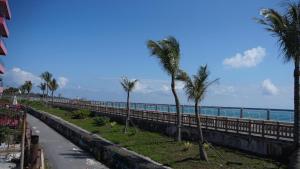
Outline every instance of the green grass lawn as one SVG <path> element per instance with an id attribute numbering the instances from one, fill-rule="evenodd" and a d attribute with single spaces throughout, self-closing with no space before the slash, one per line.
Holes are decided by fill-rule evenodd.
<path id="1" fill-rule="evenodd" d="M 89 117 L 85 119 L 72 119 L 68 111 L 56 108 L 47 107 L 39 102 L 32 102 L 26 101 L 23 103 L 31 106 L 36 109 L 45 111 L 52 114 L 60 117 L 67 121 L 79 126 L 84 129 L 97 134 L 123 147 L 149 157 L 154 160 L 167 166 L 169 166 L 175 169 L 216 169 L 223 168 L 252 169 L 270 169 L 287 168 L 285 165 L 270 159 L 261 158 L 256 156 L 246 154 L 236 150 L 215 146 L 215 149 L 209 147 L 207 150 L 209 162 L 199 161 L 198 154 L 198 146 L 193 143 L 190 149 L 184 152 L 184 142 L 180 143 L 174 141 L 173 139 L 154 132 L 150 132 L 138 129 L 138 133 L 135 133 L 133 128 L 130 128 L 128 134 L 123 134 L 124 125 L 120 124 L 113 125 L 113 127 L 109 124 L 100 127 L 95 124 L 93 118 Z M 233 164 L 229 162 L 238 162 Z M 224 159 L 220 158 L 221 155 Z"/>

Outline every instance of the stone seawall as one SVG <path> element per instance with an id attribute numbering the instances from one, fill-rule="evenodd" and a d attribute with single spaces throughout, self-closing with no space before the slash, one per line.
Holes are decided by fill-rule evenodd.
<path id="1" fill-rule="evenodd" d="M 163 166 L 160 164 L 155 162 L 148 158 L 118 146 L 103 138 L 97 135 L 93 134 L 74 125 L 62 119 L 45 112 L 38 111 L 34 109 L 27 107 L 27 112 L 39 119 L 52 128 L 77 145 L 93 154 L 95 158 L 110 168 L 117 169 L 167 169 L 168 167 Z"/>

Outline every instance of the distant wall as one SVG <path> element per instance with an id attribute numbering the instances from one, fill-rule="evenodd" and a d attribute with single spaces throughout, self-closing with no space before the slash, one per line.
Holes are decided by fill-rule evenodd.
<path id="1" fill-rule="evenodd" d="M 94 155 L 95 158 L 107 166 L 111 168 L 118 169 L 164 169 L 168 168 L 133 152 L 127 150 L 123 148 L 119 147 L 112 143 L 98 136 L 84 130 L 74 125 L 54 116 L 44 112 L 40 112 L 35 110 L 31 108 L 26 108 L 29 113 L 37 118 L 41 120 L 49 126 L 57 131 L 65 137 L 73 142 L 77 145 L 90 152 Z"/>
<path id="2" fill-rule="evenodd" d="M 259 137 L 243 135 L 235 133 L 227 133 L 220 131 L 213 130 L 207 129 L 203 129 L 203 134 L 205 139 L 209 142 L 218 145 L 232 148 L 252 153 L 258 155 L 279 159 L 286 158 L 290 155 L 293 150 L 293 143 L 290 141 L 278 140 Z M 171 124 L 143 119 L 132 118 L 133 123 L 140 128 L 148 131 L 152 131 L 161 133 L 168 136 L 175 136 L 176 132 L 176 124 Z M 197 132 L 195 127 L 182 126 L 182 135 L 183 139 L 193 141 L 197 139 Z M 125 123 L 125 116 L 122 116 L 97 112 L 93 112 L 97 115 L 106 116 L 117 122 L 121 123 Z"/>

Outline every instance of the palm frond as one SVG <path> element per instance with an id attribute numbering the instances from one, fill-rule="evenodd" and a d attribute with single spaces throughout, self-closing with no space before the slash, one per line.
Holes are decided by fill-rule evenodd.
<path id="1" fill-rule="evenodd" d="M 48 86 L 51 91 L 54 91 L 58 89 L 59 88 L 59 84 L 58 84 L 56 79 L 54 77 L 49 83 L 49 85 Z"/>
<path id="2" fill-rule="evenodd" d="M 135 80 L 137 79 L 131 81 L 131 79 L 130 81 L 127 77 L 123 77 L 120 83 L 121 83 L 121 84 L 123 88 L 126 92 L 130 92 L 135 88 L 136 84 L 138 81 L 139 80 Z"/>
<path id="3" fill-rule="evenodd" d="M 212 81 L 208 81 L 209 73 L 208 68 L 207 70 L 207 65 L 203 66 L 201 66 L 198 71 L 197 74 L 192 76 L 193 78 L 188 77 L 185 81 L 185 86 L 184 88 L 187 96 L 189 100 L 193 100 L 196 102 L 197 102 L 201 101 L 204 97 L 208 87 L 217 82 L 220 79 L 216 79 Z"/>
<path id="4" fill-rule="evenodd" d="M 171 37 L 158 41 L 149 40 L 147 43 L 147 46 L 152 56 L 156 56 L 159 60 L 161 67 L 162 65 L 163 70 L 167 72 L 168 74 L 172 76 L 176 76 L 178 70 L 179 70 L 180 50 L 180 46 L 178 42 L 175 38 L 170 36 Z"/>
<path id="5" fill-rule="evenodd" d="M 175 78 L 177 80 L 183 81 L 187 81 L 189 78 L 188 74 L 184 71 L 180 69 L 179 69 Z"/>
<path id="6" fill-rule="evenodd" d="M 300 7 L 300 1 L 298 4 L 294 2 L 288 2 L 286 6 L 286 10 L 287 9 L 285 13 L 281 14 L 273 9 L 267 9 L 261 10 L 261 13 L 263 17 L 262 19 L 257 19 L 257 23 L 264 25 L 266 30 L 270 32 L 273 36 L 277 38 L 279 46 L 281 50 L 281 51 L 284 55 L 284 61 L 287 62 L 293 59 L 294 61 L 296 57 L 299 57 L 300 52 L 299 48 L 300 42 Z"/>
<path id="7" fill-rule="evenodd" d="M 49 72 L 47 71 L 43 73 L 39 76 L 46 82 L 49 83 L 50 82 L 52 78 L 52 74 Z"/>

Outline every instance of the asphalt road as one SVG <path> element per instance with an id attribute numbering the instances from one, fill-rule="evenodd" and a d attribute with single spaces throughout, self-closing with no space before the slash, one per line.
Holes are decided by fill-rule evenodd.
<path id="1" fill-rule="evenodd" d="M 34 134 L 39 135 L 39 141 L 43 148 L 47 162 L 51 169 L 107 169 L 109 168 L 94 159 L 90 154 L 84 151 L 65 138 L 42 122 L 29 114 L 27 114 L 27 120 L 31 127 Z"/>

